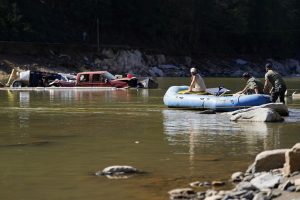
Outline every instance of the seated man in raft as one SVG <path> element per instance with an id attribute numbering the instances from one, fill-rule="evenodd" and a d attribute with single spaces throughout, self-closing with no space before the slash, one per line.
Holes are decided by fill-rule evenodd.
<path id="1" fill-rule="evenodd" d="M 205 94 L 206 92 L 206 86 L 203 79 L 197 71 L 197 69 L 196 68 L 192 68 L 190 69 L 191 75 L 191 82 L 188 90 L 187 93 L 198 93 L 202 94 L 201 93 Z"/>
<path id="2" fill-rule="evenodd" d="M 245 87 L 242 91 L 237 92 L 236 94 L 261 94 L 265 93 L 263 91 L 264 86 L 262 82 L 258 79 L 252 76 L 247 72 L 245 72 L 242 76 L 247 82 L 246 86 Z"/>

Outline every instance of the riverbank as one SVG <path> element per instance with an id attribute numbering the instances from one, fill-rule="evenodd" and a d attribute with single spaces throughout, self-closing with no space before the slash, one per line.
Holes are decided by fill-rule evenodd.
<path id="1" fill-rule="evenodd" d="M 246 172 L 236 172 L 232 174 L 230 181 L 234 184 L 234 188 L 231 190 L 219 190 L 215 188 L 225 185 L 225 182 L 220 181 L 204 182 L 205 183 L 196 182 L 190 183 L 191 188 L 187 188 L 177 189 L 169 191 L 170 199 L 195 199 L 199 200 L 244 199 L 265 200 L 269 199 L 286 200 L 299 199 L 300 195 L 300 143 L 296 143 L 291 149 L 284 149 L 270 150 L 262 152 L 256 156 L 254 163 L 250 165 Z M 202 188 L 205 187 L 214 187 L 205 191 L 196 192 L 197 188 Z"/>
<path id="2" fill-rule="evenodd" d="M 254 76 L 263 77 L 264 73 L 264 64 L 267 62 L 272 62 L 276 70 L 285 76 L 296 76 L 300 74 L 300 70 L 299 59 L 294 59 L 288 58 L 284 59 L 262 58 L 254 58 L 250 56 L 239 56 L 233 57 L 205 55 L 196 57 L 185 55 L 169 55 L 158 50 L 149 50 L 134 48 L 123 46 L 103 46 L 98 52 L 95 46 L 71 44 L 73 45 L 63 44 L 53 44 L 6 42 L 0 42 L 0 80 L 5 80 L 13 68 L 23 70 L 35 70 L 53 72 L 76 73 L 82 71 L 107 70 L 114 74 L 122 74 L 131 73 L 137 76 L 168 77 L 184 77 L 189 76 L 189 68 L 195 66 L 199 69 L 201 74 L 205 76 L 218 77 L 240 77 L 244 71 L 250 71 Z"/>

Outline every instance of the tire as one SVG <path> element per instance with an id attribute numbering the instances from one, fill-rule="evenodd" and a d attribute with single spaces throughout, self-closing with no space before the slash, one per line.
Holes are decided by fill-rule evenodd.
<path id="1" fill-rule="evenodd" d="M 15 88 L 18 87 L 18 88 L 26 86 L 25 85 L 22 81 L 18 80 L 17 80 L 13 82 L 11 86 Z"/>

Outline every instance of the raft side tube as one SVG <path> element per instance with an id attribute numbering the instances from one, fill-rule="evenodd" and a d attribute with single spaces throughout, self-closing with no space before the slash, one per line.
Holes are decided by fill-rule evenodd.
<path id="1" fill-rule="evenodd" d="M 209 109 L 214 110 L 220 112 L 233 111 L 239 109 L 262 105 L 263 104 L 270 103 L 270 95 L 257 94 L 249 95 L 227 96 L 204 95 L 194 94 L 178 94 L 179 91 L 186 90 L 190 87 L 187 86 L 171 86 L 167 91 L 163 99 L 165 105 L 169 107 L 185 108 L 192 109 Z"/>

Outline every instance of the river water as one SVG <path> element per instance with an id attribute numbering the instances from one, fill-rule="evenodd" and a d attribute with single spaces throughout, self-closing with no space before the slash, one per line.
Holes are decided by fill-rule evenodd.
<path id="1" fill-rule="evenodd" d="M 300 100 L 287 98 L 290 114 L 283 123 L 231 123 L 225 115 L 201 115 L 196 111 L 169 109 L 162 102 L 163 96 L 167 88 L 172 85 L 182 85 L 190 83 L 188 78 L 164 78 L 158 80 L 161 89 L 149 90 L 142 89 L 136 90 L 79 91 L 0 91 L 0 199 L 11 200 L 37 200 L 70 199 L 74 200 L 91 199 L 100 199 L 113 200 L 117 199 L 132 200 L 159 200 L 168 199 L 168 191 L 175 188 L 188 187 L 190 182 L 220 180 L 227 181 L 231 174 L 236 171 L 244 171 L 258 153 L 264 150 L 279 148 L 289 148 L 300 141 Z M 93 176 L 92 173 L 112 165 L 131 165 L 145 172 L 127 179 L 111 179 Z M 235 91 L 242 89 L 244 83 L 241 79 L 205 78 L 208 87 L 214 87 L 222 85 Z M 300 90 L 300 79 L 292 78 L 286 80 L 289 88 Z"/>

